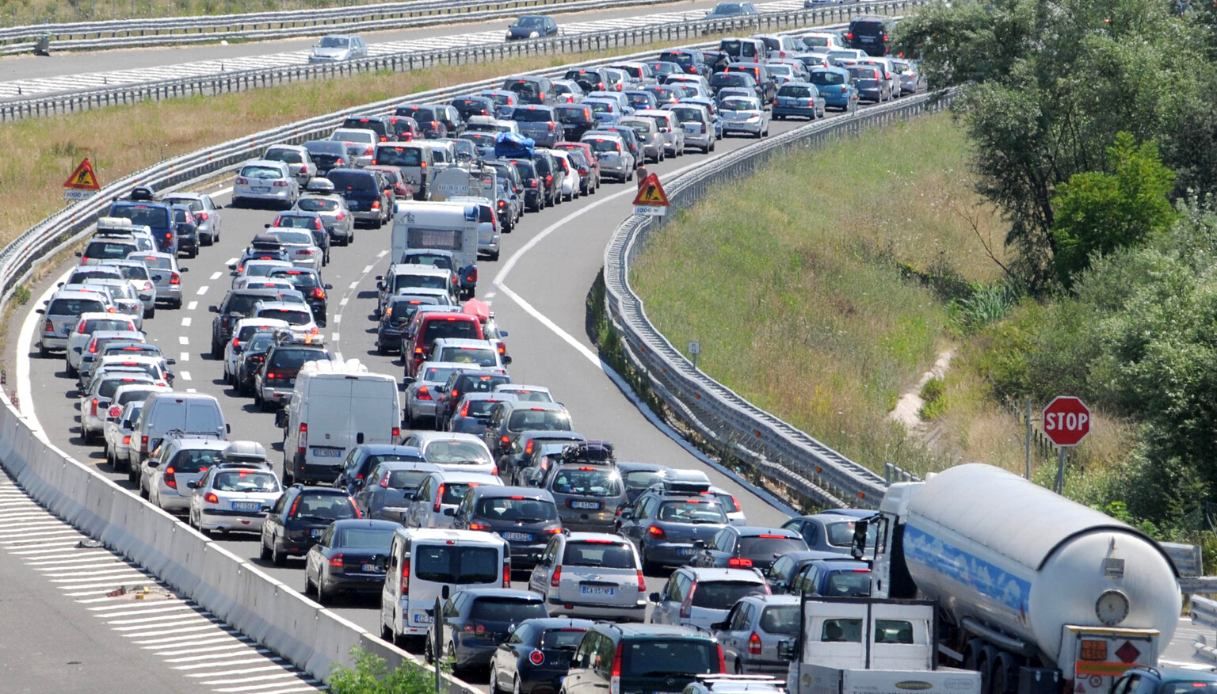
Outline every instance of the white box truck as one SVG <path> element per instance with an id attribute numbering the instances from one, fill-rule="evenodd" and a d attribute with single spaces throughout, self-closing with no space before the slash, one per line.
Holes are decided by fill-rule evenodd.
<path id="1" fill-rule="evenodd" d="M 476 205 L 464 203 L 434 202 L 399 202 L 396 208 L 391 235 L 390 265 L 401 261 L 406 251 L 420 249 L 436 249 L 452 252 L 462 296 L 466 298 L 474 296 L 478 277 L 477 270 L 477 258 L 479 234 L 479 210 Z"/>
<path id="2" fill-rule="evenodd" d="M 394 444 L 400 436 L 400 406 L 396 378 L 391 375 L 369 372 L 361 362 L 352 359 L 345 362 L 323 360 L 306 363 L 299 371 L 290 400 L 276 421 L 285 428 L 283 475 L 284 484 L 321 482 L 332 483 L 336 480 L 347 452 L 354 446 L 362 444 Z"/>

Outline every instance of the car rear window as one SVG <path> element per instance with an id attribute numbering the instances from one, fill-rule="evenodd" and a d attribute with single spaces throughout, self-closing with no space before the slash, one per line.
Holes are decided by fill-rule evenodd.
<path id="1" fill-rule="evenodd" d="M 538 108 L 534 109 L 522 108 L 514 111 L 512 115 L 512 119 L 518 122 L 545 122 L 554 121 L 553 112 L 548 109 L 542 109 Z"/>
<path id="2" fill-rule="evenodd" d="M 761 615 L 759 626 L 767 633 L 793 636 L 797 636 L 800 624 L 800 607 L 796 605 L 779 605 L 765 607 Z"/>
<path id="3" fill-rule="evenodd" d="M 222 451 L 211 449 L 188 449 L 179 451 L 169 463 L 178 473 L 195 473 L 200 472 L 217 464 L 222 460 Z"/>
<path id="4" fill-rule="evenodd" d="M 243 178 L 265 180 L 278 179 L 283 177 L 282 173 L 279 169 L 267 166 L 246 166 L 242 167 L 238 175 Z"/>
<path id="5" fill-rule="evenodd" d="M 456 505 L 461 503 L 472 487 L 476 487 L 478 483 L 452 482 L 446 482 L 442 484 L 443 493 L 441 499 L 441 504 Z"/>
<path id="6" fill-rule="evenodd" d="M 815 84 L 820 85 L 837 85 L 844 84 L 846 80 L 845 76 L 837 72 L 825 71 L 813 71 L 810 76 L 810 81 Z"/>
<path id="7" fill-rule="evenodd" d="M 746 558 L 768 560 L 791 551 L 801 551 L 806 549 L 806 543 L 800 538 L 792 538 L 777 536 L 771 537 L 761 536 L 741 537 L 739 541 L 739 555 Z"/>
<path id="8" fill-rule="evenodd" d="M 99 312 L 105 310 L 104 304 L 99 300 L 85 299 L 55 299 L 49 306 L 46 312 L 47 315 L 61 316 L 68 315 L 77 315 L 88 312 Z"/>
<path id="9" fill-rule="evenodd" d="M 473 417 L 483 417 L 488 416 L 494 405 L 500 401 L 490 400 L 471 400 L 466 402 L 461 411 L 462 416 Z"/>
<path id="10" fill-rule="evenodd" d="M 434 289 L 447 289 L 448 285 L 448 279 L 440 275 L 426 275 L 404 274 L 394 276 L 394 288 L 395 292 L 399 292 L 403 289 L 415 288 Z"/>
<path id="11" fill-rule="evenodd" d="M 498 365 L 497 353 L 491 348 L 485 348 L 461 346 L 457 347 L 444 347 L 436 360 L 441 361 L 468 364 L 472 364 L 483 367 L 492 367 Z"/>
<path id="12" fill-rule="evenodd" d="M 129 372 L 119 376 L 111 378 L 107 378 L 100 383 L 97 390 L 97 395 L 103 398 L 112 398 L 113 394 L 120 386 L 141 383 L 150 383 L 150 378 L 146 374 Z"/>
<path id="13" fill-rule="evenodd" d="M 118 205 L 111 208 L 107 216 L 131 219 L 133 225 L 141 225 L 150 227 L 154 229 L 169 227 L 169 211 L 166 207 L 145 205 Z"/>
<path id="14" fill-rule="evenodd" d="M 374 174 L 365 172 L 351 171 L 332 171 L 325 176 L 334 184 L 336 190 L 343 191 L 353 191 L 369 193 L 378 193 L 378 188 Z"/>
<path id="15" fill-rule="evenodd" d="M 423 161 L 421 149 L 417 147 L 378 147 L 376 153 L 376 161 L 378 165 L 405 167 L 420 167 Z"/>
<path id="16" fill-rule="evenodd" d="M 585 630 L 574 628 L 563 628 L 545 630 L 540 640 L 540 648 L 547 650 L 564 650 L 575 651 L 583 637 Z"/>
<path id="17" fill-rule="evenodd" d="M 564 468 L 556 472 L 550 487 L 553 493 L 595 497 L 607 497 L 619 495 L 623 492 L 623 486 L 619 475 L 614 470 L 591 466 L 574 468 Z"/>
<path id="18" fill-rule="evenodd" d="M 274 474 L 267 472 L 244 470 L 217 472 L 212 486 L 216 491 L 273 493 L 279 490 L 279 486 Z"/>
<path id="19" fill-rule="evenodd" d="M 545 618 L 548 614 L 543 603 L 538 600 L 525 600 L 513 598 L 497 597 L 482 597 L 476 598 L 470 612 L 470 619 L 498 622 L 510 622 L 517 623 L 526 619 Z"/>
<path id="20" fill-rule="evenodd" d="M 276 349 L 270 365 L 278 369 L 300 368 L 305 362 L 325 360 L 329 358 L 326 351 L 315 349 Z"/>
<path id="21" fill-rule="evenodd" d="M 618 542 L 607 540 L 583 541 L 567 542 L 562 559 L 562 564 L 570 566 L 595 566 L 607 568 L 630 569 L 636 568 L 633 552 L 627 542 Z"/>
<path id="22" fill-rule="evenodd" d="M 461 585 L 490 583 L 501 580 L 502 566 L 499 550 L 489 547 L 419 545 L 413 546 L 411 562 L 415 577 L 420 580 Z"/>
<path id="23" fill-rule="evenodd" d="M 622 676 L 661 676 L 667 674 L 687 675 L 718 672 L 718 651 L 716 643 L 708 639 L 685 637 L 676 637 L 667 639 L 643 638 L 623 641 L 622 658 Z"/>
<path id="24" fill-rule="evenodd" d="M 272 149 L 265 154 L 264 158 L 268 160 L 285 162 L 286 163 L 303 163 L 303 157 L 299 151 L 291 149 Z"/>
<path id="25" fill-rule="evenodd" d="M 571 431 L 571 424 L 569 416 L 564 412 L 556 410 L 542 409 L 524 409 L 514 411 L 510 414 L 507 430 L 514 432 L 538 430 L 561 431 Z"/>
<path id="26" fill-rule="evenodd" d="M 150 279 L 150 274 L 146 265 L 119 265 L 118 268 L 124 279 L 133 280 L 146 280 Z"/>
<path id="27" fill-rule="evenodd" d="M 80 331 L 83 334 L 90 334 L 96 331 L 108 330 L 115 331 L 134 331 L 135 327 L 133 322 L 129 320 L 119 319 L 92 319 L 85 322 L 84 330 Z"/>
<path id="28" fill-rule="evenodd" d="M 419 380 L 425 382 L 434 382 L 441 383 L 445 381 L 452 372 L 457 370 L 457 367 L 427 367 L 423 373 Z"/>
<path id="29" fill-rule="evenodd" d="M 879 21 L 857 20 L 850 23 L 850 32 L 855 34 L 878 35 L 885 33 L 885 29 L 883 23 Z"/>
<path id="30" fill-rule="evenodd" d="M 736 581 L 700 581 L 696 585 L 692 595 L 692 605 L 698 607 L 727 610 L 741 598 L 751 595 L 763 595 L 767 593 L 764 583 L 759 583 Z"/>
<path id="31" fill-rule="evenodd" d="M 625 485 L 630 489 L 646 489 L 658 482 L 662 481 L 663 477 L 662 473 L 657 471 L 635 471 L 628 472 L 623 476 Z"/>
<path id="32" fill-rule="evenodd" d="M 322 198 L 310 198 L 306 197 L 300 199 L 297 203 L 298 208 L 304 211 L 316 212 L 333 211 L 338 210 L 340 206 L 337 200 Z"/>
<path id="33" fill-rule="evenodd" d="M 122 259 L 132 252 L 139 250 L 135 244 L 130 244 L 102 241 L 94 241 L 89 243 L 82 256 L 93 259 Z"/>
<path id="34" fill-rule="evenodd" d="M 801 86 L 785 85 L 779 89 L 778 96 L 786 97 L 807 98 L 811 98 L 811 92 L 809 88 Z"/>
<path id="35" fill-rule="evenodd" d="M 723 524 L 727 523 L 727 518 L 721 507 L 716 503 L 708 503 L 701 500 L 674 500 L 663 502 L 659 508 L 657 516 L 659 520 L 663 521 L 685 523 L 714 523 Z"/>
<path id="36" fill-rule="evenodd" d="M 380 119 L 360 117 L 351 117 L 344 120 L 342 127 L 353 129 L 364 129 L 371 130 L 382 136 L 386 135 L 387 133 L 384 123 Z"/>
<path id="37" fill-rule="evenodd" d="M 485 497 L 478 502 L 476 515 L 489 520 L 497 520 L 523 523 L 555 520 L 559 517 L 556 508 L 553 502 L 544 499 L 520 496 Z"/>
<path id="38" fill-rule="evenodd" d="M 293 517 L 302 519 L 306 518 L 314 520 L 338 520 L 355 517 L 356 511 L 354 506 L 345 495 L 309 493 L 305 492 L 299 496 L 293 506 L 298 502 L 297 512 Z"/>
<path id="39" fill-rule="evenodd" d="M 258 318 L 283 320 L 291 325 L 306 325 L 312 321 L 312 316 L 309 311 L 285 309 L 265 309 L 258 312 Z"/>
<path id="40" fill-rule="evenodd" d="M 313 245 L 313 236 L 307 231 L 289 231 L 276 229 L 271 232 L 282 243 L 292 245 Z M 300 216 L 295 217 L 287 216 L 280 219 L 288 219 L 303 220 L 305 225 L 294 228 L 306 228 L 311 227 L 314 219 Z"/>
<path id="41" fill-rule="evenodd" d="M 335 533 L 334 546 L 353 549 L 373 550 L 378 553 L 388 554 L 396 528 L 351 527 L 339 530 Z"/>
<path id="42" fill-rule="evenodd" d="M 423 343 L 432 342 L 437 339 L 481 339 L 479 328 L 476 321 L 458 320 L 429 320 L 423 332 Z"/>
<path id="43" fill-rule="evenodd" d="M 269 277 L 279 279 L 285 279 L 291 282 L 297 288 L 309 289 L 319 286 L 320 283 L 317 275 L 311 272 L 304 270 L 286 270 L 277 268 L 270 273 Z"/>
<path id="44" fill-rule="evenodd" d="M 417 489 L 426 478 L 430 472 L 423 470 L 394 470 L 386 473 L 387 481 L 382 477 L 382 482 L 386 484 L 389 488 L 399 490 L 412 490 Z"/>
<path id="45" fill-rule="evenodd" d="M 863 569 L 852 569 L 834 572 L 830 574 L 824 588 L 824 595 L 831 596 L 860 597 L 869 596 L 871 584 L 869 570 Z"/>
<path id="46" fill-rule="evenodd" d="M 462 440 L 438 440 L 432 442 L 426 447 L 424 455 L 426 461 L 434 464 L 487 463 L 493 462 L 481 442 Z"/>

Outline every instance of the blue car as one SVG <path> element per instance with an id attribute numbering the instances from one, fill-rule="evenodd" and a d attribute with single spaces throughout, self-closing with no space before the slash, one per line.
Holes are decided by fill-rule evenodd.
<path id="1" fill-rule="evenodd" d="M 772 116 L 776 121 L 790 117 L 800 117 L 812 120 L 824 117 L 826 106 L 825 98 L 820 93 L 816 85 L 809 82 L 788 82 L 780 87 L 777 92 L 772 110 Z"/>
<path id="2" fill-rule="evenodd" d="M 814 84 L 825 101 L 826 108 L 833 108 L 848 112 L 855 110 L 858 104 L 859 94 L 852 82 L 851 76 L 848 70 L 838 67 L 823 67 L 810 70 L 809 81 Z"/>

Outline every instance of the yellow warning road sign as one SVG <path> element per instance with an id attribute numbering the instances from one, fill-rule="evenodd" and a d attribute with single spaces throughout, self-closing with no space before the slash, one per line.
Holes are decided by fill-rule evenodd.
<path id="1" fill-rule="evenodd" d="M 95 172 L 87 156 L 73 171 L 64 184 L 64 188 L 79 190 L 88 190 L 95 191 L 100 190 L 99 182 Z"/>
<path id="2" fill-rule="evenodd" d="M 652 173 L 646 176 L 641 183 L 637 194 L 633 202 L 633 206 L 642 206 L 665 207 L 669 206 L 669 200 L 656 174 Z"/>

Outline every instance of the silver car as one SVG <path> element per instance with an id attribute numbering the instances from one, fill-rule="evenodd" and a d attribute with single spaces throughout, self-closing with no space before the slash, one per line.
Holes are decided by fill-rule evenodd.
<path id="1" fill-rule="evenodd" d="M 100 373 L 91 381 L 89 389 L 83 392 L 79 404 L 80 433 L 83 441 L 89 443 L 103 433 L 103 428 L 114 392 L 119 386 L 133 384 L 158 385 L 158 381 L 144 372 L 112 370 L 106 373 Z"/>
<path id="2" fill-rule="evenodd" d="M 163 198 L 164 202 L 173 205 L 184 205 L 190 209 L 196 221 L 199 244 L 206 246 L 219 242 L 222 229 L 222 218 L 221 207 L 217 205 L 210 195 L 202 193 L 181 192 L 167 195 Z"/>
<path id="3" fill-rule="evenodd" d="M 476 205 L 479 211 L 478 236 L 478 247 L 477 252 L 480 257 L 485 257 L 491 260 L 498 260 L 500 256 L 501 232 L 501 227 L 497 219 L 494 201 L 484 197 L 464 196 L 453 196 L 446 199 L 450 202 L 459 202 Z"/>
<path id="4" fill-rule="evenodd" d="M 295 266 L 320 272 L 324 258 L 324 252 L 316 246 L 311 231 L 285 227 L 271 227 L 266 230 L 266 234 L 274 237 L 287 252 L 291 263 Z"/>
<path id="5" fill-rule="evenodd" d="M 708 632 L 712 625 L 722 621 L 738 600 L 750 595 L 770 595 L 769 587 L 759 572 L 753 569 L 717 568 L 693 567 L 685 566 L 677 569 L 672 573 L 663 592 L 651 594 L 650 598 L 655 605 L 650 618 L 651 623 L 692 627 Z"/>
<path id="6" fill-rule="evenodd" d="M 370 165 L 374 159 L 376 146 L 379 142 L 379 136 L 375 131 L 367 129 L 343 128 L 337 128 L 328 139 L 343 143 L 352 167 L 361 167 Z"/>
<path id="7" fill-rule="evenodd" d="M 140 413 L 144 404 L 142 400 L 127 403 L 119 417 L 106 422 L 103 433 L 105 441 L 105 453 L 107 462 L 114 471 L 128 470 L 134 458 L 132 451 L 138 452 L 138 446 L 132 447 L 131 443 L 134 436 Z"/>
<path id="8" fill-rule="evenodd" d="M 281 161 L 287 164 L 291 173 L 295 176 L 301 187 L 306 186 L 313 176 L 319 175 L 317 166 L 313 161 L 307 148 L 301 145 L 281 144 L 270 145 L 264 152 L 262 159 L 267 160 Z"/>
<path id="9" fill-rule="evenodd" d="M 635 116 L 649 119 L 655 122 L 658 130 L 664 141 L 665 156 L 683 156 L 685 147 L 684 131 L 675 120 L 670 112 L 662 110 L 648 110 L 636 111 Z"/>
<path id="10" fill-rule="evenodd" d="M 104 312 L 88 312 L 81 315 L 68 336 L 65 353 L 68 376 L 75 376 L 80 368 L 85 350 L 91 341 L 93 334 L 99 331 L 122 331 L 139 335 L 139 330 L 131 316 L 103 311 Z"/>
<path id="11" fill-rule="evenodd" d="M 328 35 L 321 38 L 311 49 L 308 60 L 310 64 L 333 63 L 366 58 L 368 54 L 367 45 L 360 37 L 352 35 Z"/>
<path id="12" fill-rule="evenodd" d="M 76 325 L 80 316 L 85 313 L 106 312 L 109 307 L 108 296 L 102 293 L 89 291 L 66 290 L 60 289 L 48 300 L 45 308 L 36 310 L 43 316 L 39 345 L 39 354 L 43 357 L 49 356 L 50 350 L 66 349 L 69 336 Z"/>
<path id="13" fill-rule="evenodd" d="M 679 123 L 684 132 L 687 145 L 699 148 L 705 153 L 713 151 L 715 147 L 716 134 L 710 114 L 704 106 L 695 104 L 683 104 L 679 103 L 666 108 Z"/>
<path id="14" fill-rule="evenodd" d="M 889 59 L 900 80 L 902 94 L 915 94 L 925 86 L 925 82 L 924 77 L 921 73 L 919 67 L 914 63 L 910 61 L 901 59 Z"/>
<path id="15" fill-rule="evenodd" d="M 131 317 L 135 324 L 135 330 L 142 330 L 143 325 L 144 307 L 143 303 L 128 281 L 124 279 L 115 280 L 109 279 L 89 278 L 84 281 L 83 286 L 88 287 L 98 287 L 104 290 L 110 297 L 110 302 L 117 313 Z"/>
<path id="16" fill-rule="evenodd" d="M 750 595 L 739 600 L 722 621 L 711 625 L 712 633 L 722 646 L 728 671 L 742 674 L 786 674 L 789 663 L 778 655 L 778 646 L 781 642 L 798 638 L 801 613 L 799 595 Z"/>
<path id="17" fill-rule="evenodd" d="M 544 596 L 549 616 L 568 616 L 593 619 L 605 619 L 621 622 L 643 622 L 646 609 L 646 584 L 635 547 L 620 536 L 606 533 L 573 532 L 554 535 L 529 578 L 529 589 Z"/>
<path id="18" fill-rule="evenodd" d="M 237 207 L 256 202 L 276 204 L 285 209 L 291 208 L 296 202 L 299 196 L 299 184 L 286 163 L 278 161 L 260 160 L 252 160 L 241 166 L 236 175 L 232 193 L 232 206 Z"/>
<path id="19" fill-rule="evenodd" d="M 144 318 L 151 318 L 155 316 L 155 311 L 157 295 L 156 286 L 149 269 L 142 261 L 123 259 L 108 262 L 106 266 L 113 266 L 130 284 L 143 304 Z"/>
<path id="20" fill-rule="evenodd" d="M 173 513 L 185 513 L 189 511 L 195 485 L 208 469 L 215 467 L 222 461 L 224 451 L 230 443 L 220 438 L 208 438 L 167 434 L 158 447 L 142 465 L 140 484 L 140 494 L 163 510 Z"/>
<path id="21" fill-rule="evenodd" d="M 353 238 L 353 217 L 343 197 L 339 195 L 315 192 L 311 183 L 306 193 L 299 198 L 293 209 L 308 212 L 313 212 L 319 215 L 333 243 L 348 245 Z"/>
<path id="22" fill-rule="evenodd" d="M 597 532 L 613 532 L 617 509 L 626 502 L 625 486 L 619 473 L 613 464 L 590 464 L 582 462 L 560 464 L 552 468 L 546 476 L 544 486 L 552 495 L 558 508 L 563 527 L 573 530 Z"/>
<path id="23" fill-rule="evenodd" d="M 722 127 L 724 136 L 733 132 L 745 133 L 758 138 L 768 136 L 770 123 L 768 114 L 757 97 L 740 97 L 734 96 L 721 100 L 720 113 L 724 123 Z"/>
<path id="24" fill-rule="evenodd" d="M 609 133 L 593 131 L 585 134 L 581 139 L 582 142 L 589 144 L 600 165 L 602 178 L 613 178 L 621 182 L 632 180 L 637 163 L 620 135 Z"/>
<path id="25" fill-rule="evenodd" d="M 619 120 L 617 125 L 631 128 L 636 134 L 641 145 L 644 158 L 657 163 L 664 161 L 666 151 L 666 142 L 659 132 L 657 125 L 653 120 L 643 117 L 631 116 Z"/>
<path id="26" fill-rule="evenodd" d="M 415 428 L 422 420 L 434 420 L 436 413 L 436 387 L 444 384 L 452 372 L 468 368 L 468 364 L 462 363 L 434 362 L 422 362 L 416 372 L 416 378 L 405 389 L 403 421 L 407 428 Z"/>
<path id="27" fill-rule="evenodd" d="M 167 305 L 172 308 L 182 308 L 182 274 L 186 272 L 188 268 L 179 268 L 176 257 L 172 254 L 156 252 L 141 252 L 127 255 L 127 260 L 136 260 L 142 262 L 147 266 L 156 290 L 156 300 Z"/>

